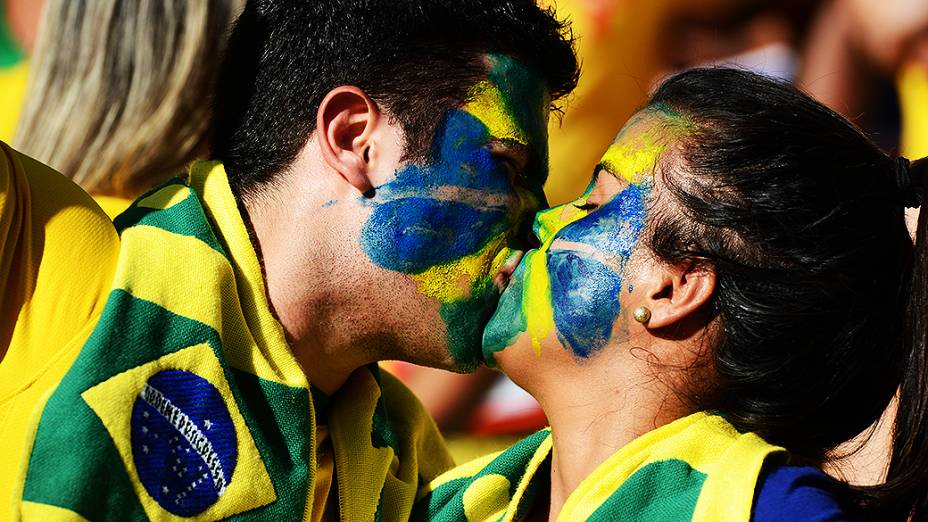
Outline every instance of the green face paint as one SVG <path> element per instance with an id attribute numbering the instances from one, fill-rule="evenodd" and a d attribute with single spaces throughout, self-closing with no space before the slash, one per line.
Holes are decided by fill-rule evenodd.
<path id="1" fill-rule="evenodd" d="M 481 333 L 498 300 L 498 291 L 491 281 L 518 246 L 517 234 L 531 215 L 544 205 L 542 186 L 547 174 L 546 151 L 547 96 L 543 84 L 531 70 L 506 56 L 489 56 L 491 67 L 487 79 L 476 84 L 463 107 L 447 112 L 434 137 L 429 163 L 404 165 L 392 180 L 376 189 L 374 198 L 365 201 L 374 208 L 362 231 L 362 250 L 380 267 L 410 275 L 422 295 L 440 302 L 440 314 L 446 326 L 450 351 L 460 370 L 470 370 L 479 365 Z M 524 152 L 527 168 L 515 168 L 501 151 L 507 148 Z"/>
<path id="2" fill-rule="evenodd" d="M 525 256 L 484 335 L 484 349 L 486 361 L 492 361 L 494 353 L 513 345 L 523 336 L 528 337 L 536 354 L 551 343 L 569 349 L 578 357 L 588 357 L 602 349 L 609 341 L 621 311 L 620 297 L 623 286 L 624 269 L 636 247 L 646 223 L 648 197 L 653 185 L 653 171 L 666 147 L 690 128 L 682 118 L 659 107 L 652 107 L 633 117 L 606 152 L 587 191 L 576 201 L 541 212 L 536 216 L 535 231 L 543 246 Z"/>

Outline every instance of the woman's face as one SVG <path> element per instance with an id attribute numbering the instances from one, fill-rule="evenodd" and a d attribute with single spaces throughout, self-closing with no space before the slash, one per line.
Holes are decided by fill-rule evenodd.
<path id="1" fill-rule="evenodd" d="M 686 128 L 685 122 L 678 114 L 665 109 L 651 107 L 633 116 L 609 147 L 595 171 L 589 187 L 578 200 L 538 213 L 533 229 L 542 244 L 523 258 L 484 333 L 483 344 L 484 355 L 488 364 L 494 365 L 496 353 L 516 345 L 530 344 L 537 356 L 550 349 L 567 350 L 577 359 L 589 358 L 620 336 L 625 324 L 623 302 L 634 290 L 634 275 L 628 270 L 629 262 L 639 243 L 648 213 L 648 197 L 654 187 L 654 171 L 661 154 Z"/>

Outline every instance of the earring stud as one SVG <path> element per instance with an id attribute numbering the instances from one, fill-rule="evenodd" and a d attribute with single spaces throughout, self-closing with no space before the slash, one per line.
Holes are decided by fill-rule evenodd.
<path id="1" fill-rule="evenodd" d="M 633 315 L 634 319 L 638 322 L 644 324 L 650 320 L 651 316 L 651 311 L 647 307 L 641 306 L 634 310 Z"/>

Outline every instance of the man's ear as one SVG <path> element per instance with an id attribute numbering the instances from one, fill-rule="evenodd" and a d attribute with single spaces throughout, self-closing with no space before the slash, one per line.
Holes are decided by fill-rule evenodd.
<path id="1" fill-rule="evenodd" d="M 317 115 L 316 130 L 317 139 L 324 161 L 362 194 L 370 191 L 373 187 L 370 177 L 370 150 L 375 129 L 382 114 L 377 106 L 360 88 L 353 86 L 340 86 L 331 90 L 320 104 Z"/>
<path id="2" fill-rule="evenodd" d="M 703 263 L 689 261 L 679 265 L 670 265 L 658 262 L 653 267 L 653 271 L 647 278 L 645 300 L 641 304 L 651 310 L 651 316 L 645 325 L 649 329 L 663 328 L 680 323 L 694 314 L 711 298 L 716 286 L 716 273 L 712 267 Z"/>

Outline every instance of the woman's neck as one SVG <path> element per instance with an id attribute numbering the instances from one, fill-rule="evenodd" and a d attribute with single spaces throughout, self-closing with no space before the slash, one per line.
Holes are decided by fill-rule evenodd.
<path id="1" fill-rule="evenodd" d="M 600 361 L 591 361 L 571 371 L 559 371 L 557 376 L 550 379 L 538 379 L 529 391 L 535 396 L 544 410 L 552 427 L 553 445 L 549 520 L 555 520 L 572 492 L 603 462 L 622 447 L 641 435 L 686 415 L 686 410 L 654 368 L 644 364 L 596 364 Z"/>

